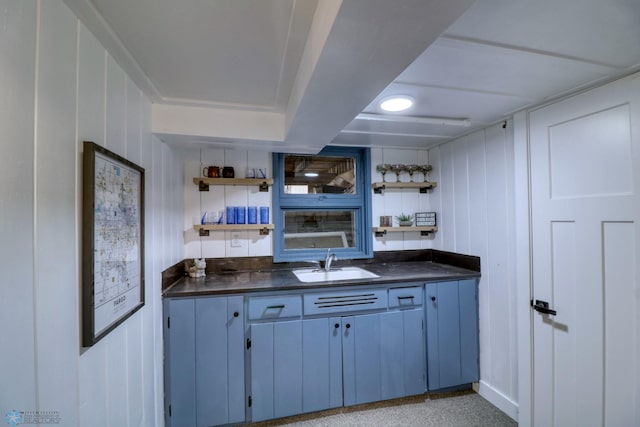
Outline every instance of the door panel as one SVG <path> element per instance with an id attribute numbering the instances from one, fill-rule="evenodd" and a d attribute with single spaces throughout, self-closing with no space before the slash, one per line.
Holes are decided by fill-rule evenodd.
<path id="1" fill-rule="evenodd" d="M 195 324 L 196 336 L 196 352 L 195 365 L 197 369 L 196 382 L 196 394 L 197 426 L 206 426 L 224 424 L 228 424 L 228 393 L 227 368 L 228 360 L 227 347 L 219 344 L 227 342 L 227 298 L 195 298 L 195 306 L 196 320 Z"/>
<path id="2" fill-rule="evenodd" d="M 459 293 L 460 321 L 460 330 L 461 364 L 460 381 L 462 384 L 475 382 L 479 381 L 479 335 L 478 314 L 477 283 L 475 279 L 458 281 Z"/>
<path id="3" fill-rule="evenodd" d="M 252 421 L 260 421 L 268 419 L 284 417 L 302 412 L 302 320 L 251 324 L 251 373 Z"/>
<path id="4" fill-rule="evenodd" d="M 227 349 L 228 355 L 227 359 L 228 363 L 227 377 L 228 385 L 228 423 L 236 423 L 245 421 L 245 361 L 244 359 L 245 353 L 244 308 L 244 297 L 240 296 L 235 296 L 231 297 L 227 297 L 227 315 L 226 319 L 227 329 Z"/>
<path id="5" fill-rule="evenodd" d="M 309 412 L 342 406 L 342 344 L 340 318 L 322 318 L 318 319 L 303 320 L 303 412 Z"/>
<path id="6" fill-rule="evenodd" d="M 274 322 L 274 399 L 274 412 L 276 418 L 302 413 L 302 328 L 301 321 Z"/>
<path id="7" fill-rule="evenodd" d="M 251 337 L 251 394 L 252 398 L 251 417 L 251 421 L 261 421 L 274 418 L 274 361 L 273 356 L 274 346 L 273 335 L 273 323 L 264 323 L 262 324 L 252 324 L 250 329 Z"/>
<path id="8" fill-rule="evenodd" d="M 169 336 L 169 353 L 171 358 L 168 364 L 168 382 L 166 386 L 171 407 L 169 422 L 170 425 L 172 420 L 179 420 L 185 426 L 196 426 L 196 390 L 195 386 L 196 370 L 194 362 L 195 358 L 195 326 L 194 303 L 193 299 L 183 299 L 181 300 L 168 300 L 171 327 L 166 330 Z M 165 318 L 165 328 L 167 323 Z"/>
<path id="9" fill-rule="evenodd" d="M 355 404 L 370 402 L 380 400 L 381 392 L 381 380 L 380 376 L 381 370 L 380 345 L 380 314 L 374 314 L 370 315 L 361 315 L 353 317 L 352 332 L 345 332 L 346 338 L 354 340 L 355 380 Z"/>
<path id="10" fill-rule="evenodd" d="M 407 396 L 421 394 L 426 391 L 425 354 L 423 322 L 424 315 L 422 307 L 412 310 L 402 311 L 403 327 L 403 358 L 402 365 L 404 369 L 404 378 L 403 396 Z"/>
<path id="11" fill-rule="evenodd" d="M 640 129 L 640 80 L 636 77 L 622 80 L 535 111 L 530 114 L 530 136 L 533 299 L 547 301 L 557 315 L 533 313 L 533 425 L 540 426 L 640 425 L 638 385 L 640 379 L 638 317 L 640 291 L 636 269 L 639 262 L 635 244 L 640 237 L 636 226 L 640 215 L 639 178 L 640 152 L 638 137 Z"/>
<path id="12" fill-rule="evenodd" d="M 381 381 L 381 399 L 389 399 L 404 396 L 404 371 L 404 348 L 405 344 L 402 312 L 398 311 L 380 314 L 380 336 L 379 340 L 381 349 L 381 366 L 385 368 L 380 371 Z"/>

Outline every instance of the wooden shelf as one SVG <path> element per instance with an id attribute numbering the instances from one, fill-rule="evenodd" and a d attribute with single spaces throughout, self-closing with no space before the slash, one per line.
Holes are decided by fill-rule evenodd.
<path id="1" fill-rule="evenodd" d="M 421 235 L 425 236 L 438 231 L 438 226 L 407 226 L 403 227 L 373 227 L 373 230 L 377 238 L 385 235 L 389 232 L 413 232 L 420 231 Z"/>
<path id="2" fill-rule="evenodd" d="M 432 189 L 437 186 L 437 182 L 375 182 L 371 185 L 373 186 L 374 193 L 378 194 L 382 194 L 382 191 L 386 189 L 397 188 L 415 188 L 419 189 L 420 193 L 427 193 L 427 191 Z"/>
<path id="3" fill-rule="evenodd" d="M 209 231 L 234 231 L 255 230 L 260 231 L 260 235 L 267 235 L 271 232 L 269 231 L 274 229 L 274 224 L 207 224 L 203 225 L 194 225 L 193 228 L 194 230 L 199 231 L 200 236 L 209 236 Z"/>
<path id="4" fill-rule="evenodd" d="M 199 191 L 209 191 L 209 186 L 212 185 L 245 185 L 243 186 L 258 185 L 260 192 L 269 192 L 268 188 L 273 185 L 273 179 L 267 178 L 218 178 L 198 177 L 193 178 L 193 183 L 199 186 Z"/>

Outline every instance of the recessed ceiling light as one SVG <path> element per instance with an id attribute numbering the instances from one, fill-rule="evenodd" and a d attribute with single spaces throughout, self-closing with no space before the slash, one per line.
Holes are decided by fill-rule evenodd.
<path id="1" fill-rule="evenodd" d="M 304 176 L 307 177 L 317 177 L 319 176 L 318 173 L 312 172 L 308 172 L 304 173 Z"/>
<path id="2" fill-rule="evenodd" d="M 412 106 L 414 102 L 412 98 L 407 96 L 395 96 L 393 97 L 385 98 L 380 104 L 381 109 L 391 112 L 396 112 L 403 111 L 408 109 Z"/>

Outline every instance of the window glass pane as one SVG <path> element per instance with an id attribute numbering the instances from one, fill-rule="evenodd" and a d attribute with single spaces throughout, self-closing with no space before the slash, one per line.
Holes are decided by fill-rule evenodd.
<path id="1" fill-rule="evenodd" d="M 324 193 L 343 194 L 356 194 L 356 179 L 355 158 L 313 155 L 284 155 L 284 194 L 320 194 Z"/>
<path id="2" fill-rule="evenodd" d="M 350 248 L 355 247 L 355 210 L 332 210 L 330 211 L 285 211 L 284 216 L 284 250 L 334 248 Z"/>

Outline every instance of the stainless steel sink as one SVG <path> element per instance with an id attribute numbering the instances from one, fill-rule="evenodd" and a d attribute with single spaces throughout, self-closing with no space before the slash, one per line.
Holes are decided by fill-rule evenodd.
<path id="1" fill-rule="evenodd" d="M 308 283 L 328 281 L 351 280 L 374 278 L 376 278 L 380 276 L 358 267 L 345 267 L 343 268 L 338 268 L 327 271 L 321 269 L 313 268 L 293 270 L 294 275 L 302 282 Z"/>

